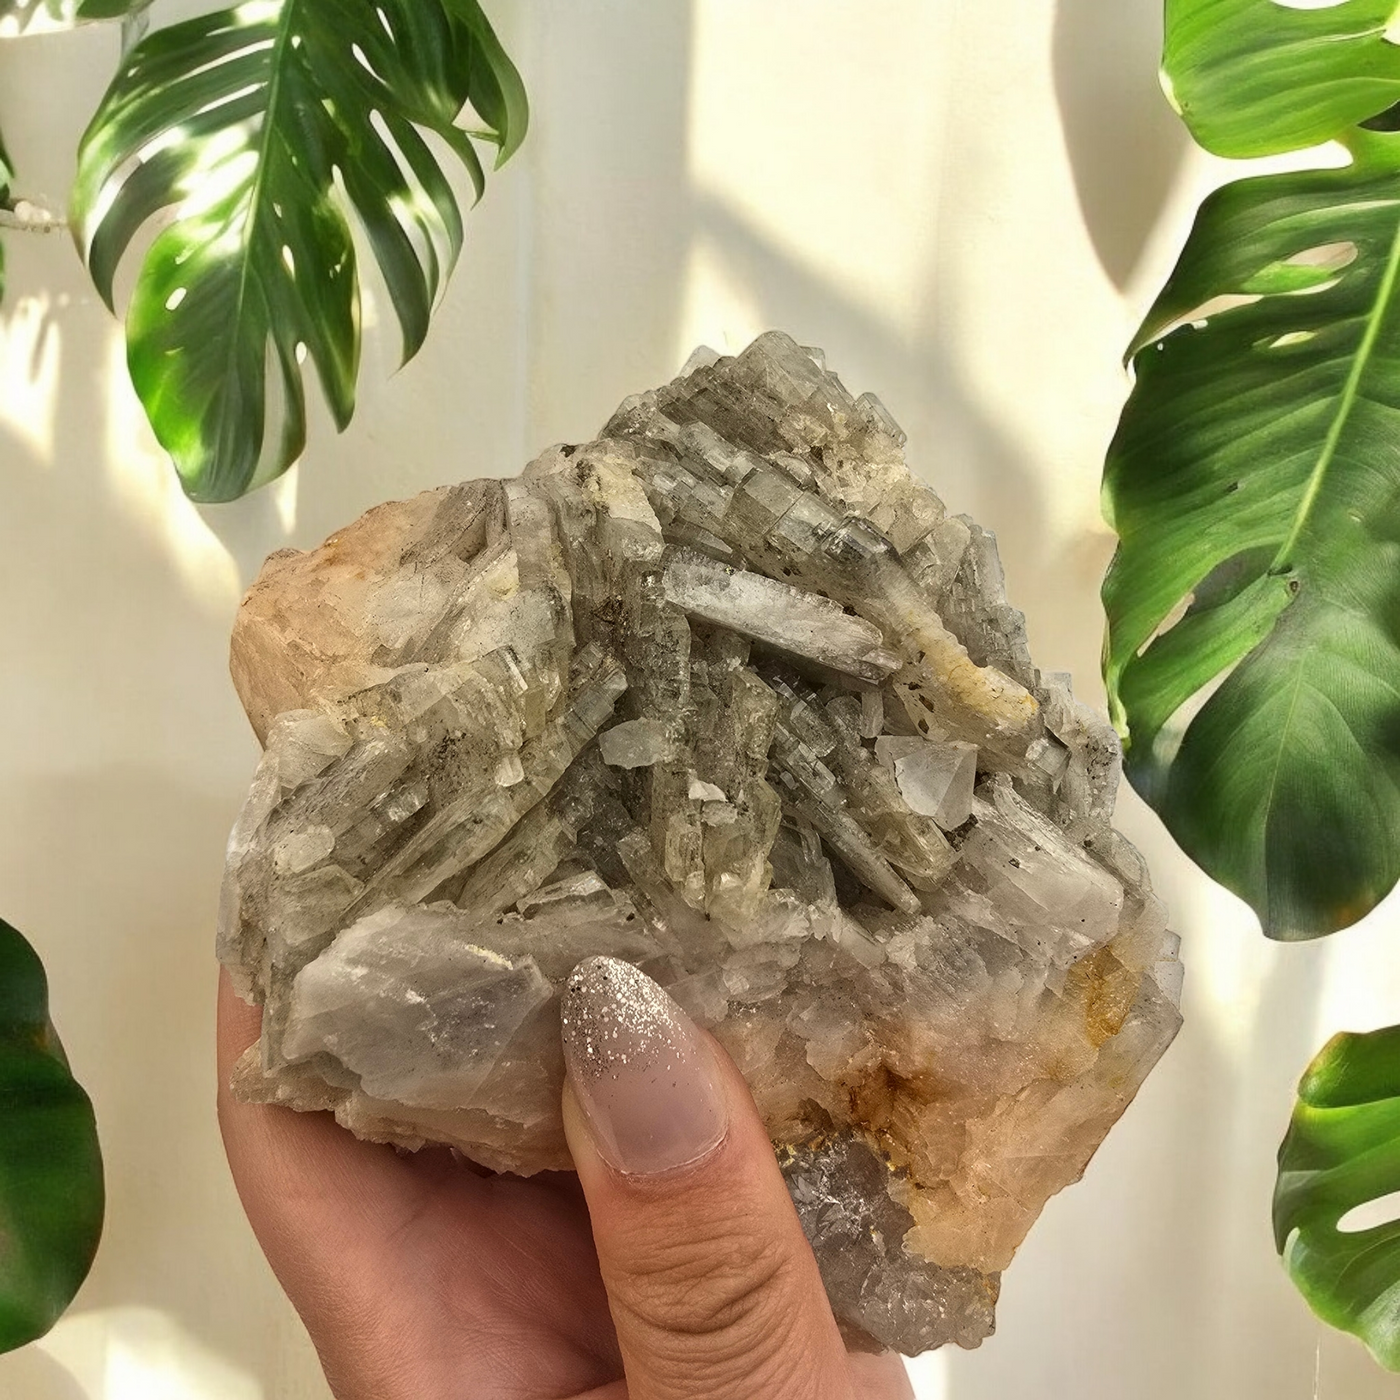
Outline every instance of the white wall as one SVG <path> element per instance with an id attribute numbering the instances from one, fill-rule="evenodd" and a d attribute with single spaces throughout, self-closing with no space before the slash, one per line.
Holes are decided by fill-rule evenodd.
<path id="1" fill-rule="evenodd" d="M 110 1172 L 110 1219 L 101 1254 L 72 1314 L 42 1343 L 0 1360 L 2 1400 L 325 1400 L 310 1348 L 255 1248 L 226 1177 L 212 1116 L 212 915 L 224 840 L 255 755 L 225 671 L 226 637 L 238 596 L 270 548 L 311 544 L 376 501 L 475 474 L 509 474 L 550 441 L 589 438 L 622 396 L 670 377 L 696 341 L 731 351 L 774 324 L 824 348 L 851 386 L 878 392 L 909 431 L 912 459 L 953 505 L 995 528 L 1042 667 L 1075 670 L 1083 694 L 1099 697 L 1097 580 L 1112 544 L 1096 513 L 1101 457 L 1126 386 L 1117 356 L 1184 233 L 1193 197 L 1220 174 L 1193 155 L 1153 88 L 1156 0 L 495 0 L 491 7 L 528 77 L 537 120 L 525 154 L 497 178 L 472 220 L 469 252 L 423 357 L 391 381 L 393 339 L 371 336 L 361 414 L 343 440 L 320 428 L 295 477 L 241 504 L 197 512 L 182 499 L 125 386 L 118 335 L 61 237 L 11 239 L 11 291 L 0 324 L 0 904 L 47 958 L 61 1033 L 97 1104 Z M 1356 1345 L 1314 1323 L 1277 1267 L 1267 1229 L 1272 1160 L 1298 1072 L 1332 1027 L 1400 1020 L 1394 907 L 1323 946 L 1268 946 L 1240 905 L 1196 875 L 1142 808 L 1125 794 L 1122 823 L 1148 852 L 1187 946 L 1187 1029 L 1078 1187 L 1053 1202 L 1005 1280 L 1000 1334 L 977 1353 L 928 1357 L 914 1367 L 925 1400 L 1310 1400 L 1366 1400 L 1395 1392 Z M 77 135 L 115 58 L 114 35 L 92 30 L 0 47 L 0 119 L 29 191 L 62 197 Z"/>

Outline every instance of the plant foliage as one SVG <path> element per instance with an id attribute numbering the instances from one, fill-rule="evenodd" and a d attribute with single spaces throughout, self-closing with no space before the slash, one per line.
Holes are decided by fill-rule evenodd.
<path id="1" fill-rule="evenodd" d="M 0 0 L 0 34 L 22 34 L 70 27 L 80 23 L 121 18 L 147 7 L 152 0 Z"/>
<path id="2" fill-rule="evenodd" d="M 1201 146 L 1227 158 L 1275 155 L 1336 142 L 1342 165 L 1240 180 L 1205 200 L 1177 266 L 1129 349 L 1136 382 L 1105 465 L 1105 510 L 1121 541 L 1104 586 L 1106 679 L 1130 777 L 1199 865 L 1252 903 L 1269 935 L 1301 939 L 1334 931 L 1367 913 L 1400 878 L 1400 87 L 1393 0 L 1352 0 L 1312 7 L 1273 0 L 1166 0 L 1165 86 Z M 1334 1038 L 1306 1073 L 1280 1159 L 1273 1215 L 1277 1245 L 1298 1288 L 1323 1319 L 1362 1338 L 1384 1365 L 1400 1370 L 1400 1220 L 1357 1228 L 1352 1212 L 1400 1192 L 1400 1028 Z"/>
<path id="3" fill-rule="evenodd" d="M 1287 9 L 1269 0 L 1168 0 L 1166 76 L 1185 117 L 1204 146 L 1233 156 L 1278 153 L 1333 138 L 1350 156 L 1346 167 L 1245 179 L 1218 191 L 1204 203 L 1179 262 L 1130 349 L 1136 382 L 1106 462 L 1105 510 L 1121 541 L 1105 583 L 1107 684 L 1131 779 L 1197 863 L 1252 904 L 1272 937 L 1305 939 L 1348 925 L 1369 911 L 1400 878 L 1400 411 L 1400 137 L 1370 119 L 1400 96 L 1400 50 L 1382 37 L 1393 5 L 1357 0 L 1328 9 Z"/>
<path id="4" fill-rule="evenodd" d="M 451 151 L 480 196 L 485 177 L 475 143 L 492 142 L 504 162 L 524 137 L 527 113 L 522 83 L 475 0 L 254 0 L 152 33 L 129 54 L 83 141 L 73 207 L 82 249 L 100 293 L 112 304 L 115 275 L 138 230 L 159 217 L 163 223 L 141 265 L 127 314 L 129 367 L 157 437 L 172 456 L 188 494 L 200 501 L 229 500 L 282 473 L 302 452 L 307 434 L 303 362 L 313 365 L 335 423 L 343 429 L 353 413 L 360 354 L 362 272 L 350 217 L 352 213 L 398 315 L 406 359 L 421 347 L 440 288 L 463 244 L 462 212 L 438 150 Z M 469 102 L 482 126 L 468 133 L 456 123 Z"/>
<path id="5" fill-rule="evenodd" d="M 1400 48 L 1387 36 L 1395 16 L 1394 0 L 1347 0 L 1318 8 L 1285 7 L 1274 0 L 1168 0 L 1163 68 L 1169 92 L 1198 143 L 1217 155 L 1239 159 L 1319 146 L 1400 101 Z"/>
<path id="6" fill-rule="evenodd" d="M 17 931 L 0 920 L 0 1245 L 0 1351 L 10 1350 L 43 1335 L 61 1315 L 88 1272 L 100 1237 L 104 1202 L 102 1167 L 92 1108 L 87 1095 L 71 1076 L 64 1053 L 50 1022 L 46 978 L 37 954 Z"/>
<path id="7" fill-rule="evenodd" d="M 1400 1219 L 1354 1229 L 1346 1218 L 1350 1212 L 1400 1191 L 1400 1026 L 1372 1033 L 1338 1035 L 1321 1051 L 1304 1076 L 1289 1131 L 1281 1147 L 1274 1207 L 1275 1242 L 1297 1287 L 1322 1319 L 1361 1338 L 1384 1366 L 1400 1371 Z"/>

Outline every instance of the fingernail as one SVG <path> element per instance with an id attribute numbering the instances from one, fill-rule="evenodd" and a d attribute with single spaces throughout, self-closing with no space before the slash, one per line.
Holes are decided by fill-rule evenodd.
<path id="1" fill-rule="evenodd" d="M 578 965 L 566 984 L 562 1010 L 564 1050 L 571 1083 L 601 1156 L 617 1170 L 630 1175 L 648 1175 L 693 1163 L 714 1149 L 726 1135 L 727 1111 L 712 1052 L 683 1010 L 658 984 L 628 963 L 609 957 L 591 957 Z"/>

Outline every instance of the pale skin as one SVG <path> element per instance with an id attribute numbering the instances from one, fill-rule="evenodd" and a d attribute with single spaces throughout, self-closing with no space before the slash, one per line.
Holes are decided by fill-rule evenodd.
<path id="1" fill-rule="evenodd" d="M 624 1177 L 599 1158 L 573 1095 L 565 1090 L 565 1124 L 579 1174 L 544 1174 L 527 1180 L 475 1171 L 442 1149 L 409 1154 L 356 1140 L 329 1116 L 235 1102 L 226 1089 L 232 1065 L 259 1034 L 260 1013 L 238 1000 L 224 974 L 218 995 L 219 1117 L 233 1178 L 258 1240 L 312 1337 L 336 1400 L 914 1400 L 898 1358 L 847 1354 L 752 1100 L 732 1063 L 718 1052 L 729 1108 L 729 1132 L 718 1148 L 693 1165 L 646 1179 Z"/>

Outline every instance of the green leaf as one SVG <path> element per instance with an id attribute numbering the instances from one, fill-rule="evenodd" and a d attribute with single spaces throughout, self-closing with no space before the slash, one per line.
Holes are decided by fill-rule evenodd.
<path id="1" fill-rule="evenodd" d="M 1400 1025 L 1369 1034 L 1338 1034 L 1323 1048 L 1302 1079 L 1290 1127 L 1280 1149 L 1273 1213 L 1276 1245 L 1295 1284 L 1316 1313 L 1330 1325 L 1359 1336 L 1383 1366 L 1400 1371 L 1400 1219 L 1356 1230 L 1345 1218 L 1349 1212 L 1400 1191 Z"/>
<path id="2" fill-rule="evenodd" d="M 1165 84 L 1194 136 L 1206 149 L 1223 156 L 1248 157 L 1275 154 L 1321 144 L 1400 102 L 1400 47 L 1386 37 L 1395 21 L 1395 0 L 1351 0 L 1315 9 L 1286 7 L 1275 0 L 1167 0 L 1164 63 Z"/>
<path id="3" fill-rule="evenodd" d="M 55 31 L 88 22 L 121 18 L 146 8 L 152 0 L 0 0 L 0 37 Z"/>
<path id="4" fill-rule="evenodd" d="M 36 953 L 17 931 L 0 920 L 0 1352 L 14 1349 L 46 1333 L 63 1312 L 88 1273 L 101 1232 L 104 1202 L 103 1175 L 93 1112 L 88 1096 L 73 1079 L 49 1018 L 46 976 Z"/>
<path id="5" fill-rule="evenodd" d="M 1269 935 L 1308 938 L 1351 924 L 1380 901 L 1400 874 L 1400 425 L 1400 136 L 1366 135 L 1351 168 L 1255 178 L 1227 186 L 1206 200 L 1176 269 L 1133 346 L 1135 385 L 1106 461 L 1105 510 L 1121 541 L 1102 590 L 1109 623 L 1104 669 L 1130 777 L 1194 860 L 1255 907 Z"/>
<path id="6" fill-rule="evenodd" d="M 527 134 L 529 118 L 527 94 L 521 76 L 502 46 L 476 0 L 443 0 L 446 10 L 466 27 L 476 41 L 470 56 L 472 67 L 467 83 L 472 105 L 487 125 L 476 134 L 498 143 L 497 169 L 519 149 Z"/>
<path id="7" fill-rule="evenodd" d="M 353 413 L 360 352 L 361 274 L 348 214 L 352 211 L 382 275 L 401 327 L 405 360 L 420 348 L 442 285 L 462 246 L 463 228 L 457 197 L 424 132 L 432 133 L 456 155 L 480 195 L 485 179 L 473 140 L 490 139 L 507 155 L 523 137 L 526 118 L 520 79 L 473 0 L 258 0 L 150 34 L 128 57 L 83 141 L 73 206 L 82 248 L 99 292 L 111 303 L 116 270 L 139 229 L 160 215 L 164 224 L 143 261 L 127 314 L 129 367 L 156 434 L 173 459 L 188 494 L 198 501 L 230 500 L 282 473 L 302 453 L 306 433 L 303 361 L 314 366 L 334 420 L 343 429 Z M 488 128 L 470 135 L 455 124 L 469 101 Z"/>

